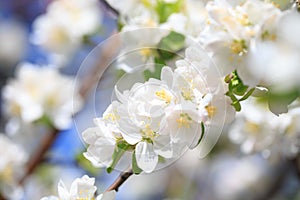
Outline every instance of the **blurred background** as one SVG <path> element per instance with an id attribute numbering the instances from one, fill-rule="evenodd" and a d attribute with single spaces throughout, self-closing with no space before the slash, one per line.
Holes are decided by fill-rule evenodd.
<path id="1" fill-rule="evenodd" d="M 57 46 L 48 38 L 43 38 L 45 33 L 36 32 L 34 27 L 38 25 L 37 18 L 46 12 L 51 0 L 0 0 L 0 89 L 2 94 L 6 85 L 18 76 L 18 69 L 24 62 L 39 66 L 46 66 L 56 65 L 61 76 L 77 78 L 77 84 L 88 84 L 80 90 L 82 97 L 81 102 L 82 106 L 77 112 L 69 126 L 58 131 L 57 127 L 40 124 L 20 123 L 19 118 L 11 116 L 7 110 L 10 106 L 5 97 L 1 96 L 0 133 L 11 141 L 0 142 L 0 167 L 0 191 L 6 199 L 39 199 L 44 196 L 57 194 L 57 185 L 60 178 L 69 187 L 73 180 L 85 174 L 96 178 L 96 185 L 99 192 L 104 191 L 119 174 L 118 170 L 108 174 L 105 169 L 94 168 L 82 155 L 85 150 L 85 146 L 81 140 L 80 132 L 93 125 L 92 119 L 103 112 L 110 102 L 114 82 L 119 72 L 106 70 L 104 75 L 101 79 L 101 83 L 88 82 L 95 63 L 105 62 L 107 54 L 117 54 L 111 46 L 106 46 L 100 50 L 98 59 L 93 63 L 85 62 L 83 68 L 80 67 L 84 60 L 95 46 L 118 31 L 118 20 L 115 12 L 102 2 L 96 4 L 101 14 L 87 17 L 99 19 L 98 24 L 100 28 L 96 28 L 93 34 L 85 33 L 80 45 L 68 40 L 73 46 L 63 52 L 55 52 Z M 188 151 L 177 161 L 172 165 L 148 175 L 132 176 L 120 189 L 117 195 L 117 200 L 156 200 L 164 199 L 173 200 L 186 200 L 191 199 L 206 200 L 300 200 L 300 171 L 298 158 L 288 158 L 278 153 L 283 145 L 275 139 L 256 138 L 256 142 L 269 143 L 260 151 L 252 153 L 246 143 L 241 150 L 239 134 L 244 130 L 239 127 L 240 122 L 232 122 L 234 124 L 226 126 L 214 149 L 203 159 L 198 159 L 198 150 Z M 17 170 L 9 173 L 6 163 L 14 163 L 8 160 L 20 156 L 22 151 L 27 153 Z M 44 151 L 45 155 L 34 164 L 28 164 L 28 160 L 33 160 L 41 150 L 39 146 L 46 146 L 50 147 Z M 29 166 L 33 166 L 29 176 L 20 184 L 6 176 L 11 176 L 19 180 L 28 170 Z M 248 130 L 257 129 L 256 125 L 248 123 Z M 57 20 L 64 20 L 63 14 L 56 13 Z M 8 147 L 6 143 L 14 143 L 14 148 Z M 268 129 L 259 129 L 262 132 L 273 131 Z M 19 91 L 21 101 L 26 100 Z M 53 30 L 55 26 L 49 25 L 49 31 Z M 49 82 L 55 82 L 60 79 L 50 79 Z M 260 120 L 267 119 L 263 115 Z M 84 30 L 85 26 L 78 24 Z M 49 45 L 44 41 L 50 41 Z M 57 88 L 58 94 L 61 88 Z M 254 111 L 249 107 L 250 112 Z M 29 80 L 33 79 L 29 75 Z M 44 143 L 50 141 L 48 145 Z"/>

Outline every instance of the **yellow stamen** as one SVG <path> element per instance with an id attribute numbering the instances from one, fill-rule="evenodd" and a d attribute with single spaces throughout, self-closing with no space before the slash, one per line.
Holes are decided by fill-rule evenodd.
<path id="1" fill-rule="evenodd" d="M 141 132 L 142 136 L 148 138 L 153 139 L 156 135 L 156 134 L 151 128 L 149 124 L 146 124 L 145 128 L 141 130 Z"/>
<path id="2" fill-rule="evenodd" d="M 115 120 L 119 119 L 119 115 L 118 117 L 117 115 L 113 113 L 109 113 L 102 118 L 106 120 L 117 121 Z"/>
<path id="3" fill-rule="evenodd" d="M 215 106 L 209 105 L 205 107 L 206 110 L 208 114 L 209 118 L 211 118 L 215 116 L 217 112 L 217 108 Z"/>
<path id="4" fill-rule="evenodd" d="M 178 124 L 178 128 L 183 128 L 181 127 L 190 128 L 191 122 L 192 124 L 192 119 L 190 117 L 187 113 L 183 113 L 185 114 L 181 114 L 180 116 L 176 121 Z"/>
<path id="5" fill-rule="evenodd" d="M 140 50 L 140 54 L 145 57 L 147 57 L 151 56 L 152 52 L 150 48 L 143 48 Z"/>
<path id="6" fill-rule="evenodd" d="M 251 133 L 258 133 L 260 130 L 260 126 L 257 124 L 253 122 L 247 121 L 245 125 L 246 130 Z"/>
<path id="7" fill-rule="evenodd" d="M 233 40 L 233 41 L 230 46 L 230 48 L 233 54 L 234 53 L 239 55 L 242 54 L 246 52 L 247 47 L 244 40 Z"/>
<path id="8" fill-rule="evenodd" d="M 165 101 L 169 104 L 171 102 L 172 98 L 172 96 L 168 94 L 167 93 L 163 88 L 162 90 L 155 92 L 155 95 L 161 99 Z"/>
<path id="9" fill-rule="evenodd" d="M 186 100 L 193 100 L 194 98 L 194 96 L 192 90 L 189 88 L 181 88 L 181 94 L 184 98 Z"/>

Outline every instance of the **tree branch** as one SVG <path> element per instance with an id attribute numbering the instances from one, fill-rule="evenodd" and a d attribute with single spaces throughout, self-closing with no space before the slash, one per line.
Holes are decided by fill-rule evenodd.
<path id="1" fill-rule="evenodd" d="M 47 134 L 43 140 L 40 146 L 41 147 L 37 152 L 35 155 L 33 155 L 32 159 L 30 159 L 26 166 L 26 170 L 24 176 L 20 179 L 19 184 L 22 185 L 27 177 L 34 172 L 37 167 L 42 160 L 44 156 L 55 140 L 59 132 L 59 131 L 55 129 L 51 133 Z"/>
<path id="2" fill-rule="evenodd" d="M 106 191 L 111 191 L 113 190 L 118 191 L 121 185 L 132 175 L 133 175 L 133 172 L 131 168 L 125 172 L 122 172 L 116 180 L 108 187 Z"/>

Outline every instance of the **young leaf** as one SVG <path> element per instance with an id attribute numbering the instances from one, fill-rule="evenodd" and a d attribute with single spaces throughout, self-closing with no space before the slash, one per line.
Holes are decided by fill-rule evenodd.
<path id="1" fill-rule="evenodd" d="M 178 0 L 174 2 L 170 3 L 166 3 L 166 1 L 162 0 L 157 0 L 156 8 L 155 9 L 159 17 L 159 22 L 162 23 L 166 22 L 168 18 L 171 14 L 179 12 L 183 5 L 183 0 Z"/>
<path id="2" fill-rule="evenodd" d="M 109 173 L 113 172 L 112 171 L 115 167 L 123 155 L 126 151 L 132 148 L 132 145 L 129 144 L 125 141 L 122 140 L 118 142 L 115 148 L 114 152 L 112 156 L 113 160 L 111 165 L 107 168 L 107 172 Z"/>
<path id="3" fill-rule="evenodd" d="M 158 52 L 160 56 L 163 60 L 167 60 L 172 59 L 175 55 L 176 57 L 176 52 L 180 50 L 184 47 L 185 43 L 185 36 L 179 33 L 172 31 L 168 34 L 168 35 L 162 38 L 157 47 L 158 48 Z"/>
<path id="4" fill-rule="evenodd" d="M 155 67 L 155 68 L 153 72 L 148 69 L 144 71 L 144 76 L 146 81 L 147 81 L 151 78 L 153 78 L 160 79 L 161 73 L 162 68 L 167 64 L 162 60 L 156 57 L 155 59 L 154 57 Z"/>
<path id="5" fill-rule="evenodd" d="M 143 170 L 139 168 L 137 164 L 135 151 L 134 150 L 132 157 L 132 169 L 133 173 L 138 175 L 139 174 L 143 171 Z"/>

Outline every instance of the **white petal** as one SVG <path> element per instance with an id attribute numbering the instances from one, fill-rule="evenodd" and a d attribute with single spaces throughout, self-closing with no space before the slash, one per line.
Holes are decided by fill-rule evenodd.
<path id="1" fill-rule="evenodd" d="M 171 68 L 166 66 L 162 68 L 161 75 L 161 80 L 166 82 L 166 84 L 170 87 L 172 87 L 173 79 L 173 72 Z"/>
<path id="2" fill-rule="evenodd" d="M 99 133 L 101 133 L 99 127 L 92 127 L 94 128 L 89 128 L 82 132 L 82 136 L 85 143 L 86 142 L 88 144 L 92 144 L 96 141 L 99 136 L 98 132 Z"/>
<path id="3" fill-rule="evenodd" d="M 62 180 L 60 180 L 58 186 L 58 193 L 61 200 L 68 200 L 70 199 L 70 195 L 65 185 Z"/>
<path id="4" fill-rule="evenodd" d="M 47 196 L 49 197 L 44 197 L 39 200 L 60 200 L 58 197 L 54 196 Z"/>
<path id="5" fill-rule="evenodd" d="M 155 138 L 154 147 L 154 151 L 158 154 L 165 158 L 172 158 L 173 154 L 173 145 L 171 141 L 170 135 L 161 135 Z"/>
<path id="6" fill-rule="evenodd" d="M 96 200 L 114 200 L 116 197 L 116 191 L 114 190 L 106 192 L 103 192 L 105 193 L 98 195 L 100 196 L 97 196 Z"/>
<path id="7" fill-rule="evenodd" d="M 137 164 L 144 172 L 149 173 L 153 172 L 158 162 L 158 156 L 154 151 L 153 145 L 147 142 L 140 142 L 136 145 L 135 152 L 136 156 Z"/>

